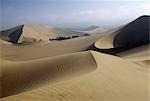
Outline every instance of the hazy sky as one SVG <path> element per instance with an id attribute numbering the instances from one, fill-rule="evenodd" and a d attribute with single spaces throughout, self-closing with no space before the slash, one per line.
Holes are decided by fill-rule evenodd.
<path id="1" fill-rule="evenodd" d="M 66 27 L 85 26 L 91 25 L 112 26 L 118 26 L 126 23 L 133 20 L 141 15 L 150 15 L 150 0 L 2 0 L 1 3 L 1 12 L 0 21 L 2 29 L 14 26 L 21 24 L 46 24 L 54 26 L 62 27 Z"/>

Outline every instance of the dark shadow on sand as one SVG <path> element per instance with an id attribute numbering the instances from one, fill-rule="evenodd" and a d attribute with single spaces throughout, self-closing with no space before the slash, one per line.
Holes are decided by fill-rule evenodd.
<path id="1" fill-rule="evenodd" d="M 142 16 L 131 22 L 124 27 L 118 31 L 117 32 L 115 37 L 114 38 L 114 43 L 113 41 L 114 48 L 101 49 L 96 47 L 95 46 L 94 44 L 89 47 L 89 49 L 104 53 L 111 54 L 115 55 L 115 54 L 125 51 L 141 46 L 145 45 L 150 43 L 150 16 L 148 16 L 144 15 L 146 16 Z"/>

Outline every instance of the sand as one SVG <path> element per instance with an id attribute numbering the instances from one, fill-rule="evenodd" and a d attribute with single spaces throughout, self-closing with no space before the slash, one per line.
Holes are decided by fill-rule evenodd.
<path id="1" fill-rule="evenodd" d="M 149 48 L 150 50 L 150 45 L 148 45 L 150 44 L 146 45 L 136 48 L 129 50 L 128 51 L 117 54 L 119 56 L 128 61 L 135 63 L 139 65 L 148 71 L 150 71 L 150 53 Z"/>
<path id="2" fill-rule="evenodd" d="M 71 78 L 75 76 L 79 76 L 92 71 L 96 69 L 96 63 L 93 57 L 90 52 L 85 52 L 81 53 L 78 53 L 61 56 L 53 58 L 40 59 L 31 61 L 13 62 L 4 60 L 2 66 L 3 66 L 2 71 L 3 76 L 2 79 L 2 86 L 1 84 L 2 90 L 2 97 L 11 95 L 15 94 L 29 90 L 31 90 L 38 87 L 48 83 L 48 84 L 53 83 L 60 81 L 64 81 L 62 80 Z"/>
<path id="3" fill-rule="evenodd" d="M 21 25 L 4 31 L 1 31 L 0 35 L 2 36 L 0 38 L 6 41 L 9 41 L 16 44 L 19 43 L 27 43 L 29 44 L 37 42 L 46 41 L 46 42 L 50 40 L 48 39 L 57 39 L 57 37 L 67 37 L 78 36 L 82 36 L 86 34 L 87 33 L 82 32 L 72 31 L 72 30 L 60 28 L 50 27 L 46 25 L 38 25 L 34 24 L 36 25 Z"/>
<path id="4" fill-rule="evenodd" d="M 150 43 L 149 32 L 150 29 L 149 24 L 150 16 L 142 16 L 129 23 L 123 26 L 119 29 L 117 29 L 113 32 L 107 36 L 106 36 L 103 38 L 97 41 L 94 45 L 95 50 L 98 51 L 106 53 L 115 54 L 121 52 L 123 52 L 127 50 L 142 46 L 146 44 L 149 44 Z"/>
<path id="5" fill-rule="evenodd" d="M 3 101 L 10 101 L 8 100 L 14 101 L 12 100 L 17 101 L 21 100 L 24 101 L 29 100 L 45 101 L 49 100 L 58 101 L 67 101 L 65 100 L 72 101 L 86 101 L 84 100 L 91 101 L 100 101 L 98 100 L 107 101 L 148 101 L 150 92 L 149 91 L 149 73 L 140 69 L 141 67 L 135 64 L 126 61 L 120 58 L 113 56 L 100 53 L 93 51 L 89 51 L 91 52 L 88 57 L 92 57 L 91 56 L 90 54 L 92 54 L 92 55 L 96 61 L 97 66 L 95 69 L 95 66 L 90 66 L 89 68 L 90 72 L 84 75 L 76 77 L 77 78 L 72 78 L 72 76 L 69 76 L 70 80 L 64 80 L 64 81 L 52 84 L 49 83 L 47 86 L 37 89 L 16 95 L 4 98 L 3 97 Z M 93 65 L 95 65 L 94 61 L 92 60 L 94 59 L 89 59 L 90 63 L 94 63 Z M 82 57 L 82 55 L 87 53 L 77 53 L 81 56 L 78 57 Z M 61 79 L 66 75 L 62 74 Z M 87 62 L 83 63 L 86 67 Z M 74 68 L 73 66 L 69 66 L 69 68 Z M 40 67 L 37 63 L 37 68 Z M 69 59 L 73 58 L 71 56 Z M 77 68 L 83 68 L 81 67 L 83 66 L 79 67 Z M 59 71 L 60 73 L 61 75 L 61 71 Z M 57 80 L 56 78 L 53 80 Z M 82 61 L 86 61 L 86 58 L 85 60 Z M 69 62 L 68 65 L 70 65 Z M 42 61 L 40 64 L 41 65 Z"/>
<path id="6" fill-rule="evenodd" d="M 4 53 L 2 54 L 1 54 L 3 58 L 14 61 L 16 61 L 29 60 L 42 58 L 56 56 L 60 55 L 65 54 L 87 50 L 91 44 L 92 45 L 95 41 L 101 37 L 95 36 L 88 36 L 86 37 L 77 38 L 63 41 L 57 41 L 42 43 L 27 45 L 18 45 L 20 46 L 14 45 L 8 45 L 10 46 L 3 45 L 2 49 Z"/>
<path id="7" fill-rule="evenodd" d="M 105 33 L 105 35 L 95 35 L 82 37 L 68 40 L 60 41 L 56 41 L 48 42 L 50 41 L 38 42 L 27 45 L 21 44 L 18 45 L 10 43 L 6 41 L 0 40 L 0 58 L 1 65 L 0 73 L 1 71 L 0 79 L 1 87 L 1 92 L 0 96 L 2 101 L 150 101 L 150 63 L 149 44 L 141 45 L 137 47 L 132 48 L 128 50 L 124 50 L 115 54 L 111 54 L 101 53 L 101 49 L 107 50 L 115 48 L 114 44 L 114 40 L 116 35 L 125 26 L 122 26 Z M 31 37 L 44 37 L 39 34 L 36 33 L 37 35 Z M 94 45 L 97 50 L 90 48 Z M 29 30 L 27 31 L 31 32 L 34 30 Z"/>
<path id="8" fill-rule="evenodd" d="M 54 55 L 51 54 L 52 50 L 49 50 L 50 52 L 46 52 L 47 48 L 40 47 L 45 45 L 41 43 L 34 46 L 46 51 L 39 55 L 35 52 L 33 45 L 25 46 L 16 46 L 26 53 L 26 49 L 30 48 L 30 52 L 33 52 L 30 56 L 26 54 L 21 56 L 17 55 L 10 55 L 6 58 L 2 57 L 4 66 L 3 65 L 2 73 L 7 75 L 8 73 L 7 79 L 2 76 L 4 85 L 2 89 L 8 88 L 7 90 L 3 90 L 3 97 L 6 96 L 8 97 L 2 98 L 3 101 L 24 101 L 28 100 L 30 101 L 34 100 L 39 101 L 45 101 L 49 100 L 58 101 L 86 101 L 84 100 L 91 101 L 100 101 L 98 100 L 107 101 L 148 101 L 150 96 L 149 85 L 150 76 L 148 71 L 144 69 L 145 67 L 133 62 L 128 60 L 135 60 L 130 55 L 132 52 L 125 53 L 119 57 L 114 56 L 101 53 L 93 51 L 74 53 L 69 53 L 72 52 L 61 48 L 64 46 L 58 48 L 62 49 L 61 53 Z M 21 51 L 19 49 L 13 50 L 17 47 L 10 44 L 4 43 L 2 48 L 5 49 L 5 52 L 8 53 L 10 49 L 12 53 L 17 53 Z M 133 53 L 135 53 L 134 58 L 136 58 L 137 50 L 138 49 L 133 49 Z M 77 39 L 69 40 L 69 42 L 78 42 Z M 139 55 L 138 57 L 144 57 L 144 55 Z M 65 52 L 66 51 L 66 55 L 61 55 Z M 51 45 L 53 44 L 47 43 L 46 45 Z M 79 47 L 78 51 L 83 48 Z M 54 53 L 57 50 L 53 50 L 53 54 Z M 127 58 L 127 54 L 130 56 Z M 63 43 L 68 42 L 67 40 Z M 150 64 L 144 63 L 145 64 L 149 65 Z M 124 59 L 119 58 L 123 57 Z M 29 47 L 32 46 L 33 48 Z"/>

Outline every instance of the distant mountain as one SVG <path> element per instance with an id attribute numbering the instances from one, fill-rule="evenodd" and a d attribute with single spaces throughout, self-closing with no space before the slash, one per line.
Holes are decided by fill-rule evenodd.
<path id="1" fill-rule="evenodd" d="M 108 30 L 106 28 L 94 25 L 92 25 L 88 27 L 81 30 L 79 31 L 84 32 L 90 34 L 99 34 Z"/>
<path id="2" fill-rule="evenodd" d="M 84 29 L 81 30 L 83 31 L 89 31 L 99 28 L 99 26 L 93 25 L 90 26 Z"/>
<path id="3" fill-rule="evenodd" d="M 2 40 L 8 41 L 14 43 L 30 43 L 40 41 L 48 41 L 50 39 L 55 39 L 59 37 L 76 37 L 87 35 L 85 32 L 80 32 L 74 31 L 67 29 L 57 28 L 51 27 L 44 25 L 21 25 L 16 27 L 3 31 L 2 30 L 0 35 Z"/>

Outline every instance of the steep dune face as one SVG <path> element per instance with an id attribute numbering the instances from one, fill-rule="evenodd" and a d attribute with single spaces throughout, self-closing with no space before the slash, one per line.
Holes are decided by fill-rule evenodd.
<path id="1" fill-rule="evenodd" d="M 19 26 L 3 31 L 1 31 L 0 36 L 1 39 L 9 42 L 16 43 L 17 43 L 22 33 L 23 29 L 24 26 L 22 25 L 20 26 Z"/>
<path id="2" fill-rule="evenodd" d="M 113 32 L 101 39 L 96 42 L 94 46 L 95 48 L 95 50 L 106 53 L 113 54 L 114 54 L 125 51 L 126 50 L 134 48 L 140 46 L 150 43 L 150 37 L 149 39 L 150 34 L 149 30 L 150 30 L 149 22 L 150 20 L 150 16 L 142 16 L 138 18 L 130 23 L 126 25 L 121 28 L 117 28 L 116 31 Z"/>
<path id="3" fill-rule="evenodd" d="M 48 26 L 44 25 L 26 25 L 23 27 L 23 31 L 20 38 L 19 39 L 17 43 L 27 43 L 38 42 L 43 40 L 44 41 L 48 41 L 50 37 L 49 33 L 49 29 L 50 30 Z"/>
<path id="4" fill-rule="evenodd" d="M 142 16 L 138 18 L 132 22 L 128 24 L 118 32 L 114 39 L 114 46 L 115 48 L 118 47 L 132 48 L 142 45 L 149 43 L 150 43 L 150 16 Z"/>
<path id="5" fill-rule="evenodd" d="M 104 33 L 104 34 L 100 39 L 95 42 L 91 48 L 93 50 L 98 51 L 103 53 L 114 54 L 115 54 L 119 51 L 121 50 L 114 48 L 113 41 L 114 43 L 114 37 L 117 35 L 115 34 L 121 30 L 119 29 L 121 29 L 125 26 L 121 26 L 119 27 L 114 29 L 110 31 Z"/>
<path id="6" fill-rule="evenodd" d="M 33 25 L 35 26 L 29 25 L 22 25 L 20 26 L 6 30 L 1 32 L 1 39 L 6 40 L 4 41 L 8 41 L 15 44 L 20 43 L 27 43 L 39 41 L 40 39 L 42 40 L 46 40 L 47 38 L 47 41 L 49 37 L 48 36 L 48 29 L 49 31 L 48 27 L 40 25 Z"/>

